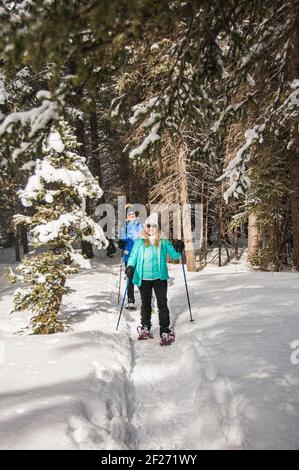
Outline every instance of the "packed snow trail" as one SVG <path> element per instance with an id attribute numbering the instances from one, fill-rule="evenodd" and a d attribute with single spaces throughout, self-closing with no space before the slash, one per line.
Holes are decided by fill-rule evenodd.
<path id="1" fill-rule="evenodd" d="M 299 338 L 298 297 L 298 273 L 267 273 L 247 272 L 242 263 L 218 268 L 212 265 L 202 272 L 187 274 L 195 323 L 190 323 L 181 266 L 170 264 L 169 304 L 177 338 L 173 345 L 163 348 L 159 345 L 158 316 L 153 316 L 155 339 L 138 342 L 136 328 L 139 323 L 139 311 L 125 311 L 117 334 L 115 330 L 118 314 L 117 295 L 119 268 L 118 259 L 109 260 L 101 257 L 93 262 L 93 269 L 82 273 L 68 282 L 76 291 L 65 300 L 65 317 L 72 327 L 72 331 L 51 336 L 32 336 L 16 334 L 27 322 L 27 314 L 6 315 L 11 307 L 13 289 L 0 279 L 0 344 L 3 351 L 0 367 L 0 449 L 243 449 L 299 448 L 299 366 L 291 363 L 291 343 Z"/>
<path id="2" fill-rule="evenodd" d="M 231 386 L 227 378 L 218 375 L 202 342 L 201 334 L 189 320 L 187 302 L 184 298 L 184 285 L 177 272 L 177 281 L 174 285 L 174 291 L 180 291 L 180 302 L 176 305 L 170 304 L 172 314 L 172 323 L 176 325 L 177 341 L 171 346 L 162 348 L 159 344 L 159 338 L 158 315 L 153 316 L 153 320 L 156 324 L 154 331 L 155 339 L 140 342 L 136 341 L 136 327 L 139 323 L 139 315 L 126 312 L 125 317 L 132 340 L 133 349 L 134 366 L 130 376 L 134 389 L 134 415 L 132 421 L 138 439 L 134 446 L 141 449 L 181 449 L 184 442 L 184 449 L 196 449 L 239 448 L 242 444 L 242 434 L 237 415 L 235 411 L 236 397 L 232 396 Z M 199 309 L 195 308 L 194 313 L 198 313 Z M 173 266 L 173 271 L 179 271 Z M 174 312 L 180 312 L 179 316 Z"/>

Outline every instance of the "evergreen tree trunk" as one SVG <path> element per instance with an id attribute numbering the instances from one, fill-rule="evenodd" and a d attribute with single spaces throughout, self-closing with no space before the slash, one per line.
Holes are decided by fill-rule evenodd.
<path id="1" fill-rule="evenodd" d="M 83 240 L 81 242 L 81 249 L 82 253 L 86 258 L 91 259 L 95 256 L 94 255 L 92 244 L 90 242 Z"/>
<path id="2" fill-rule="evenodd" d="M 201 192 L 201 202 L 203 210 L 203 242 L 202 246 L 200 250 L 200 268 L 205 266 L 207 265 L 208 231 L 208 183 L 206 188 L 205 183 L 205 175 L 204 175 L 202 183 Z M 205 195 L 205 191 L 206 189 L 206 193 Z"/>
<path id="3" fill-rule="evenodd" d="M 90 124 L 91 144 L 92 154 L 90 163 L 90 167 L 93 174 L 95 176 L 98 178 L 101 188 L 103 184 L 103 179 L 101 163 L 100 157 L 99 146 L 100 145 L 98 132 L 98 128 L 97 115 L 95 111 L 90 112 Z"/>
<path id="4" fill-rule="evenodd" d="M 293 261 L 295 269 L 299 271 L 299 137 L 298 124 L 294 133 L 294 139 L 295 143 L 290 160 L 290 180 L 292 192 L 290 197 L 292 218 L 293 248 Z M 290 56 L 290 81 L 299 78 L 299 1 L 291 0 L 291 3 L 296 15 L 296 27 L 294 28 L 292 42 L 292 53 Z"/>
<path id="5" fill-rule="evenodd" d="M 15 241 L 14 239 L 15 245 L 15 258 L 16 262 L 20 262 L 21 260 L 20 243 L 20 233 L 18 227 L 15 232 Z"/>
<path id="6" fill-rule="evenodd" d="M 183 207 L 182 212 L 183 231 L 184 239 L 186 242 L 186 258 L 187 268 L 189 272 L 196 272 L 196 261 L 192 240 L 192 230 L 190 216 L 190 211 L 187 206 L 186 203 Z"/>
<path id="7" fill-rule="evenodd" d="M 295 269 L 299 271 L 299 152 L 294 151 L 290 160 L 290 181 L 293 192 L 290 197 L 291 202 L 292 222 L 293 244 L 293 261 Z M 299 150 L 299 138 L 297 144 Z"/>
<path id="8" fill-rule="evenodd" d="M 81 119 L 77 119 L 76 128 L 76 134 L 78 142 L 82 144 L 82 153 L 83 155 L 87 155 L 87 149 L 85 137 L 85 130 L 84 121 Z M 88 258 L 88 259 L 92 259 L 94 256 L 92 244 L 90 242 L 83 240 L 81 240 L 81 246 L 82 254 Z M 92 215 L 90 209 L 90 202 L 88 198 L 86 200 L 86 211 L 87 215 Z"/>
<path id="9" fill-rule="evenodd" d="M 196 258 L 195 256 L 192 238 L 191 213 L 189 208 L 188 185 L 187 169 L 186 160 L 186 151 L 185 144 L 182 142 L 179 149 L 179 163 L 181 174 L 181 183 L 180 194 L 182 209 L 182 218 L 183 236 L 185 244 L 186 252 L 186 258 L 187 268 L 189 272 L 196 272 Z"/>
<path id="10" fill-rule="evenodd" d="M 81 240 L 81 246 L 82 254 L 88 258 L 88 259 L 92 259 L 94 256 L 93 247 L 91 243 L 85 240 Z M 92 211 L 90 209 L 90 200 L 88 197 L 86 200 L 86 214 L 90 216 L 92 215 Z"/>
<path id="11" fill-rule="evenodd" d="M 209 184 L 207 184 L 206 195 L 205 211 L 204 222 L 204 230 L 205 230 L 204 234 L 205 244 L 205 249 L 204 264 L 206 267 L 207 263 L 208 252 L 209 238 Z"/>
<path id="12" fill-rule="evenodd" d="M 249 262 L 253 262 L 255 256 L 257 255 L 258 251 L 261 247 L 261 238 L 260 225 L 258 221 L 257 217 L 255 213 L 251 213 L 249 216 L 248 221 L 248 260 Z"/>
<path id="13" fill-rule="evenodd" d="M 23 249 L 23 251 L 24 255 L 29 253 L 28 235 L 26 227 L 22 226 L 21 226 L 20 230 L 21 242 Z"/>
<path id="14" fill-rule="evenodd" d="M 235 229 L 234 232 L 234 256 L 236 260 L 239 260 L 239 229 Z"/>
<path id="15" fill-rule="evenodd" d="M 219 201 L 218 220 L 218 266 L 221 267 L 222 265 L 222 244 L 223 224 L 223 182 L 221 185 L 221 193 Z"/>
<path id="16" fill-rule="evenodd" d="M 222 241 L 221 232 L 222 230 L 221 211 L 219 211 L 218 232 L 218 266 L 221 267 L 222 265 Z"/>

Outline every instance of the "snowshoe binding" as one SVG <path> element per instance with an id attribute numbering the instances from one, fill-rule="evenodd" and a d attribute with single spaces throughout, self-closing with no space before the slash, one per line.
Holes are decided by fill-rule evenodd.
<path id="1" fill-rule="evenodd" d="M 172 331 L 168 333 L 162 333 L 161 339 L 160 341 L 160 345 L 163 346 L 168 346 L 172 344 L 175 340 L 175 333 Z"/>
<path id="2" fill-rule="evenodd" d="M 125 308 L 128 310 L 136 310 L 135 301 L 130 299 L 129 299 L 127 303 Z"/>
<path id="3" fill-rule="evenodd" d="M 138 340 L 143 340 L 152 339 L 153 337 L 153 335 L 149 329 L 145 327 L 139 326 L 138 328 L 137 326 L 138 336 Z"/>

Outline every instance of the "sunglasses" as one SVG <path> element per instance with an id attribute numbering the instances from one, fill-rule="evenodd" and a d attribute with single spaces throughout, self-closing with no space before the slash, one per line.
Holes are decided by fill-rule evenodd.
<path id="1" fill-rule="evenodd" d="M 158 225 L 156 224 L 146 224 L 146 228 L 152 228 L 150 227 L 154 228 L 158 228 Z"/>

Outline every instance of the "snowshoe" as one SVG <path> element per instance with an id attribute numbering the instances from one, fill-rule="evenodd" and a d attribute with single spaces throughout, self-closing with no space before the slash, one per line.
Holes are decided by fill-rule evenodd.
<path id="1" fill-rule="evenodd" d="M 153 334 L 151 332 L 148 328 L 139 326 L 138 328 L 137 326 L 138 336 L 138 340 L 142 340 L 151 339 L 153 338 Z"/>
<path id="2" fill-rule="evenodd" d="M 127 302 L 129 303 L 127 303 L 125 308 L 128 310 L 136 310 L 136 307 L 134 302 L 130 301 Z"/>
<path id="3" fill-rule="evenodd" d="M 169 332 L 171 333 L 162 333 L 161 339 L 160 341 L 160 345 L 163 346 L 167 346 L 172 344 L 175 340 L 175 336 L 174 332 Z"/>

